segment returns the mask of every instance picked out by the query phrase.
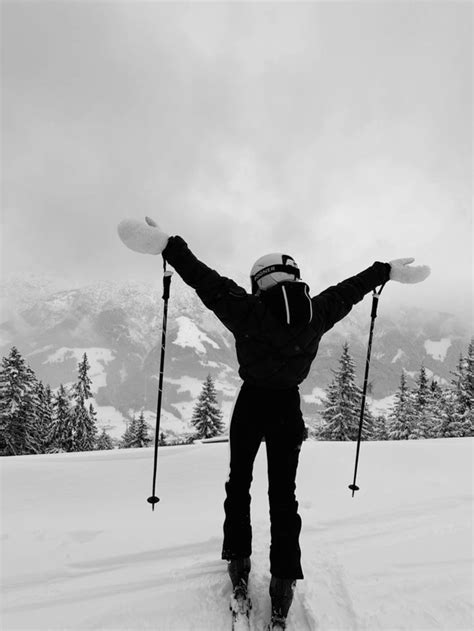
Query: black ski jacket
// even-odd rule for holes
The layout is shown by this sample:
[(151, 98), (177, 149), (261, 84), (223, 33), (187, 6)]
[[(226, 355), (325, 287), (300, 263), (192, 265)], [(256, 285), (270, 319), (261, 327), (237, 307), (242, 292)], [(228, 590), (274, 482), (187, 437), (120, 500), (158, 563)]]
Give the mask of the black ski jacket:
[[(162, 254), (166, 261), (172, 265), (185, 282), (195, 290), (202, 301), (234, 335), (240, 375), (244, 381), (256, 386), (273, 389), (287, 388), (299, 385), (307, 376), (318, 349), (321, 337), (337, 322), (347, 315), (355, 304), (362, 300), (364, 296), (389, 279), (390, 267), (388, 263), (375, 262), (371, 267), (311, 298), (307, 293), (308, 287), (303, 283), (290, 283), (289, 300), (285, 297), (285, 311), (275, 308), (274, 292), (269, 290), (258, 295), (250, 294), (232, 280), (222, 276), (198, 260), (181, 237), (175, 236), (170, 238)], [(291, 311), (300, 315), (292, 320), (289, 315)], [(304, 309), (303, 302), (310, 301), (309, 310)], [(301, 319), (301, 313), (308, 313), (309, 317)]]

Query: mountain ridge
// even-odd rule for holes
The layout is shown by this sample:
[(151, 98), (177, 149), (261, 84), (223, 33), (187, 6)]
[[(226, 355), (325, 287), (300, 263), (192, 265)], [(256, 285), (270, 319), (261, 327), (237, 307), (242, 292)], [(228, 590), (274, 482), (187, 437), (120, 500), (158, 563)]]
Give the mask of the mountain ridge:
[[(47, 291), (42, 283), (34, 297), (34, 286), (29, 279), (26, 291), (17, 280), (17, 295), (30, 291), (27, 302), (19, 300), (18, 304), (28, 305), (0, 324), (0, 350), (4, 357), (12, 345), (17, 346), (39, 378), (54, 388), (75, 380), (78, 360), (83, 352), (88, 352), (93, 382), (94, 402), (98, 409), (99, 424), (109, 429), (117, 437), (123, 433), (127, 419), (143, 408), (150, 423), (154, 416), (161, 341), (162, 309), (162, 286), (146, 282), (120, 281), (99, 281), (80, 287)], [(163, 429), (179, 434), (188, 431), (193, 405), (205, 377), (210, 373), (215, 381), (225, 417), (229, 418), (234, 399), (240, 383), (232, 336), (212, 313), (204, 307), (193, 291), (174, 274), (169, 307), (163, 407)], [(405, 370), (412, 382), (422, 363), (430, 375), (443, 383), (448, 382), (461, 353), (465, 352), (469, 339), (468, 327), (455, 315), (412, 308), (388, 314), (381, 304), (375, 325), (370, 376), (370, 395), (376, 401), (387, 399), (397, 390), (401, 369)], [(361, 383), (365, 362), (370, 321), (370, 297), (366, 297), (349, 315), (324, 336), (310, 374), (300, 388), (304, 415), (310, 418), (318, 415), (322, 393), (329, 383), (341, 353), (343, 344), (347, 341), (356, 365), (356, 379)]]

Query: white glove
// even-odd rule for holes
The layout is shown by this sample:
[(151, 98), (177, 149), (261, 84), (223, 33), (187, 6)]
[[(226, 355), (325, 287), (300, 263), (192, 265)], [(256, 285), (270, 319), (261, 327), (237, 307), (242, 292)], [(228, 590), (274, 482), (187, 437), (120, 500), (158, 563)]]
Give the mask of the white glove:
[(126, 219), (120, 222), (117, 229), (120, 238), (125, 245), (132, 250), (141, 253), (157, 255), (161, 253), (168, 243), (169, 235), (163, 232), (157, 224), (151, 219), (146, 216), (146, 224), (136, 219)]
[(416, 259), (412, 258), (401, 258), (389, 262), (391, 268), (390, 275), (390, 279), (399, 282), (412, 284), (422, 282), (430, 275), (431, 271), (430, 267), (426, 265), (408, 267)]

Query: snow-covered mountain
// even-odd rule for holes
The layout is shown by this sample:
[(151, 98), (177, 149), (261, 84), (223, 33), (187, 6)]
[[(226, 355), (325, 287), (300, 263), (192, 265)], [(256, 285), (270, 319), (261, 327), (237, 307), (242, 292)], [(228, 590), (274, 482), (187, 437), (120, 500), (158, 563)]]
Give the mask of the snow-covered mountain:
[[(162, 315), (161, 280), (156, 284), (100, 282), (88, 286), (58, 291), (54, 285), (28, 278), (25, 282), (18, 278), (2, 291), (18, 308), (0, 325), (0, 350), (3, 357), (12, 345), (16, 345), (38, 376), (54, 388), (75, 381), (78, 361), (86, 351), (90, 363), (99, 423), (117, 437), (123, 433), (126, 420), (136, 411), (143, 409), (151, 422), (155, 414), (160, 352)], [(194, 293), (175, 275), (172, 282), (169, 310), (162, 428), (179, 434), (188, 431), (192, 409), (205, 377), (210, 373), (220, 394), (225, 418), (229, 418), (239, 381), (232, 336), (210, 311), (204, 308)], [(429, 374), (444, 382), (448, 381), (461, 353), (467, 349), (469, 334), (466, 326), (451, 314), (415, 310), (386, 314), (381, 300), (373, 341), (370, 381), (374, 409), (383, 410), (397, 389), (402, 368), (413, 378), (423, 363)], [(356, 363), (358, 380), (362, 383), (370, 321), (371, 297), (367, 298), (322, 339), (318, 356), (309, 377), (301, 388), (305, 416), (310, 418), (316, 415), (326, 388), (338, 363), (343, 343), (347, 340)]]

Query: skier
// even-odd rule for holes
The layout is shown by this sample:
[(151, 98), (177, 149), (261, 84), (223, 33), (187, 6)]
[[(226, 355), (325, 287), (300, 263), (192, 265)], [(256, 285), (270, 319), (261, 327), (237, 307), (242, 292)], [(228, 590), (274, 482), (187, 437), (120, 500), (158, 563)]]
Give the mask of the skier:
[(119, 226), (119, 234), (129, 248), (143, 253), (160, 254), (197, 293), (202, 301), (234, 335), (240, 375), (243, 382), (235, 404), (230, 426), (230, 470), (225, 490), (222, 560), (228, 561), (228, 570), (234, 590), (233, 611), (248, 617), (250, 605), (247, 590), (251, 552), (250, 489), (253, 465), (260, 444), (264, 437), (267, 454), (271, 534), (270, 557), (270, 593), (272, 609), (270, 629), (284, 629), (298, 579), (303, 579), (299, 538), (302, 524), (295, 495), (295, 484), (299, 455), (306, 431), (300, 407), (299, 386), (308, 374), (322, 336), (347, 314), (367, 294), (390, 279), (404, 283), (415, 283), (424, 280), (431, 273), (427, 266), (410, 267), (411, 258), (393, 260), (389, 263), (377, 262), (362, 272), (312, 297), (307, 284), (302, 281), (297, 263), (289, 254), (273, 253), (259, 258), (251, 269), (251, 293), (207, 266), (194, 255), (180, 236), (167, 236), (152, 219), (146, 218), (146, 223), (125, 219)]

